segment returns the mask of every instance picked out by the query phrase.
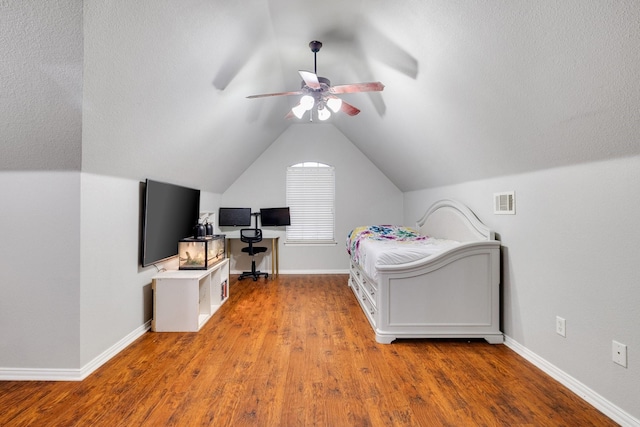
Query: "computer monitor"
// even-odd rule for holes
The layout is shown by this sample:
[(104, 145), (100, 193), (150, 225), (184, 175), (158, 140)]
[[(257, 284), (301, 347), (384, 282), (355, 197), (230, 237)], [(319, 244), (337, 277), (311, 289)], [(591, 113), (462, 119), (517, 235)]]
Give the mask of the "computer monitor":
[(237, 227), (246, 227), (251, 226), (251, 208), (237, 208), (221, 207), (219, 209), (218, 222), (218, 226), (222, 227), (226, 226)]
[(290, 214), (289, 207), (283, 207), (279, 208), (261, 208), (260, 211), (261, 222), (261, 226), (287, 226), (291, 225), (290, 220)]

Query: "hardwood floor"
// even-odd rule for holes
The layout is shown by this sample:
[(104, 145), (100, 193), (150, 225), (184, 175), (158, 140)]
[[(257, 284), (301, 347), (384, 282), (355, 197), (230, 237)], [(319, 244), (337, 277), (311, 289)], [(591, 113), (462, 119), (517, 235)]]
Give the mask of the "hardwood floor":
[(237, 281), (232, 277), (229, 300), (198, 333), (147, 333), (82, 382), (0, 382), (0, 426), (408, 426), (615, 426), (612, 421), (503, 345), (490, 345), (482, 341), (426, 340), (400, 340), (388, 345), (376, 344), (373, 332), (346, 283), (347, 275), (309, 275), (305, 276), (281, 276), (277, 280)]

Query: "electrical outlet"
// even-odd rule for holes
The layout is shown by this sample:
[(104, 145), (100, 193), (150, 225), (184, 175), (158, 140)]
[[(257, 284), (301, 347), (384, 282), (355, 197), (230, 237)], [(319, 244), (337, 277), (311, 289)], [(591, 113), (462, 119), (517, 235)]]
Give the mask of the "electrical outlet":
[(556, 319), (556, 333), (564, 337), (566, 337), (566, 321), (564, 318), (557, 316)]
[(614, 362), (626, 368), (627, 366), (627, 346), (614, 340), (612, 343), (612, 358)]

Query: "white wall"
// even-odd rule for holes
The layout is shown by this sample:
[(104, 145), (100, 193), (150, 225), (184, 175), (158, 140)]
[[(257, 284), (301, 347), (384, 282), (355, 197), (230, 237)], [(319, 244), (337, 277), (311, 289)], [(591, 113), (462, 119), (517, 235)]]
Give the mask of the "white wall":
[[(152, 277), (162, 268), (177, 268), (177, 262), (175, 258), (144, 268), (140, 266), (140, 236), (142, 211), (143, 183), (135, 180), (90, 174), (82, 174), (82, 199), (81, 298), (80, 302), (81, 314), (81, 367), (88, 364), (122, 339), (152, 319), (152, 298), (151, 285)], [(201, 192), (201, 210), (218, 211), (220, 194)]]
[(81, 365), (85, 365), (115, 343), (142, 325), (151, 318), (151, 278), (158, 270), (154, 267), (142, 268), (139, 261), (140, 255), (141, 185), (139, 181), (88, 174), (82, 174), (81, 278), (81, 326)]
[[(405, 222), (416, 221), (432, 203), (441, 198), (454, 198), (468, 205), (484, 223), (497, 232), (503, 244), (504, 331), (506, 335), (635, 417), (640, 419), (640, 331), (640, 243), (640, 156), (554, 169), (405, 193)], [(516, 191), (516, 216), (493, 215), (492, 193), (511, 190)], [(611, 354), (612, 339), (628, 345), (628, 368), (613, 364)], [(566, 339), (555, 333), (555, 316), (566, 318)]]
[(215, 193), (206, 192), (201, 190), (200, 207), (201, 212), (215, 212), (215, 220), (217, 225), (217, 220), (218, 210), (220, 206), (221, 200), (221, 194)]
[[(78, 379), (100, 365), (127, 343), (127, 337), (143, 332), (152, 315), (151, 277), (158, 272), (156, 267), (143, 268), (139, 265), (142, 183), (135, 180), (72, 172), (0, 172), (0, 233), (2, 237), (0, 251), (0, 376), (28, 379), (44, 378)], [(204, 210), (217, 211), (220, 198), (218, 194), (202, 192), (201, 206)], [(173, 259), (159, 264), (158, 268), (177, 268), (177, 262)]]
[[(348, 272), (348, 258), (345, 248), (347, 233), (356, 226), (374, 223), (396, 223), (402, 220), (402, 193), (339, 131), (332, 124), (297, 124), (290, 127), (236, 180), (222, 196), (222, 205), (232, 207), (251, 207), (254, 212), (263, 207), (278, 207), (286, 205), (286, 168), (290, 165), (306, 161), (316, 161), (334, 166), (336, 173), (336, 217), (335, 234), (338, 245), (326, 247), (292, 246), (283, 245), (285, 230), (280, 231), (280, 271), (289, 273), (316, 272)], [(233, 245), (231, 270), (242, 270), (250, 267), (248, 256), (239, 253), (241, 245)], [(259, 268), (268, 271), (270, 267), (266, 256)]]
[(6, 172), (0, 172), (0, 303), (0, 368), (26, 368), (37, 369), (46, 368), (65, 369), (78, 367), (80, 336), (79, 330), (80, 316), (80, 174), (76, 172)]
[(64, 371), (78, 367), (80, 338), (80, 182), (82, 114), (83, 2), (76, 0), (61, 0), (54, 2), (4, 1), (0, 3), (0, 127), (0, 367), (2, 373), (18, 371), (52, 369)]

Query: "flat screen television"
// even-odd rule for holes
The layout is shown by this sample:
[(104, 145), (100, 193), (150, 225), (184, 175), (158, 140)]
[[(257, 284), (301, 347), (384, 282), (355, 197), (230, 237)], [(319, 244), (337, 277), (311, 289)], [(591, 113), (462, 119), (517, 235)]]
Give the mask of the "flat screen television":
[(251, 226), (251, 208), (238, 208), (220, 207), (219, 210), (218, 220), (218, 224), (220, 227), (227, 226), (238, 227), (242, 226), (246, 227)]
[(181, 239), (193, 236), (193, 227), (197, 224), (200, 210), (200, 190), (180, 186), (147, 179), (145, 189), (141, 262), (142, 266), (147, 266), (174, 256), (178, 255), (178, 243)]
[(290, 213), (288, 207), (283, 207), (279, 208), (264, 208), (260, 209), (261, 225), (264, 226), (287, 226), (291, 225), (290, 220)]

